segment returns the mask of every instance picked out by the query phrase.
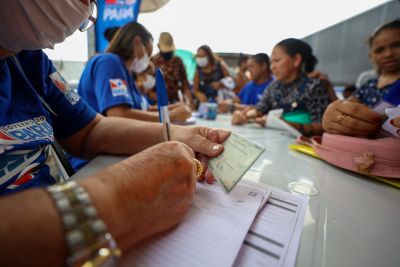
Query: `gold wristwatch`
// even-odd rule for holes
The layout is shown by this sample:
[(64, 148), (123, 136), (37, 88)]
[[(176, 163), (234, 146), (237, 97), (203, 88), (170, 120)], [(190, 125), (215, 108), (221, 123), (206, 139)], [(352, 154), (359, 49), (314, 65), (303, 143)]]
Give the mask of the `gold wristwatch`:
[(51, 186), (47, 188), (60, 214), (64, 229), (68, 252), (68, 257), (66, 263), (67, 266), (72, 267), (82, 266), (87, 267), (107, 267), (116, 266), (117, 262), (121, 255), (121, 251), (118, 247), (112, 235), (108, 232), (105, 224), (97, 215), (97, 211), (91, 203), (89, 195), (84, 188), (80, 186), (73, 180), (64, 184)]

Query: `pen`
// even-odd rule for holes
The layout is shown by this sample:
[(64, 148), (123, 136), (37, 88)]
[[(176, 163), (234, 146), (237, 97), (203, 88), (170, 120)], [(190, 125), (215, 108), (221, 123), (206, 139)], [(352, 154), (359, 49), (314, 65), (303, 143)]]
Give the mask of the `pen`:
[(181, 90), (178, 90), (178, 97), (180, 102), (183, 103), (184, 103), (183, 95)]
[(163, 125), (164, 140), (166, 141), (170, 141), (170, 121), (168, 107), (168, 101), (167, 90), (163, 74), (160, 68), (156, 68), (156, 86), (157, 98), (159, 114), (160, 121)]

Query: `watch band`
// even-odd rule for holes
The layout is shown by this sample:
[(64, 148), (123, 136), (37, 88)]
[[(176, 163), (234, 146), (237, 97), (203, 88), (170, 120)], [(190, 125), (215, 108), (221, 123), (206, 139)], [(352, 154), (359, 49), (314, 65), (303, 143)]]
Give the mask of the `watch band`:
[(113, 261), (116, 263), (117, 259), (121, 256), (121, 252), (118, 248), (116, 243), (111, 234), (107, 232), (106, 226), (102, 220), (98, 218), (96, 209), (92, 205), (89, 195), (84, 188), (80, 186), (74, 181), (70, 181), (64, 184), (51, 186), (47, 188), (60, 214), (64, 229), (68, 252), (68, 256), (66, 265), (71, 267), (80, 266), (102, 266), (107, 262)]

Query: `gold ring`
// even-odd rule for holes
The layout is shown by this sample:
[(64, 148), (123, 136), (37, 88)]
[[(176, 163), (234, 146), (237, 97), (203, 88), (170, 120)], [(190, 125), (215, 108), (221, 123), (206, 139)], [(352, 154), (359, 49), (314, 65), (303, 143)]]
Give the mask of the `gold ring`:
[(202, 175), (203, 171), (203, 167), (202, 163), (198, 160), (194, 158), (192, 158), (192, 160), (194, 163), (196, 167), (196, 171), (195, 175), (197, 179), (198, 178)]
[(342, 121), (346, 118), (344, 117), (347, 117), (347, 115), (342, 113), (343, 114), (338, 115), (336, 118), (336, 123), (339, 123), (337, 124), (342, 125)]

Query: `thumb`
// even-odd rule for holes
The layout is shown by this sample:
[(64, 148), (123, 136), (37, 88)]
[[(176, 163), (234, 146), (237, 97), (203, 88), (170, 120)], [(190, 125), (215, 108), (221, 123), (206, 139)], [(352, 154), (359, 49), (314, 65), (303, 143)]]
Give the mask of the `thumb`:
[(219, 129), (212, 129), (205, 127), (198, 127), (197, 130), (197, 134), (192, 139), (193, 145), (191, 146), (195, 151), (206, 155), (210, 157), (215, 157), (222, 153), (223, 149), (222, 143), (227, 139), (230, 134), (230, 131)]

